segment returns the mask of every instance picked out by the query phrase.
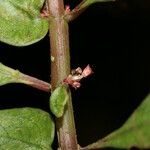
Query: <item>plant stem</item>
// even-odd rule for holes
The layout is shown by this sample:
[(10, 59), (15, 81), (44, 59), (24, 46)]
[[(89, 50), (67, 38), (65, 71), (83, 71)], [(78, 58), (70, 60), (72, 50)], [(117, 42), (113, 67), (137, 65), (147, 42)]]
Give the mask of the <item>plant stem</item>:
[[(82, 14), (89, 6), (99, 1), (94, 1), (96, 2), (92, 1), (94, 2), (87, 0), (82, 0), (73, 10), (69, 12), (65, 15), (65, 19), (69, 22), (70, 21), (72, 21)], [(110, 1), (114, 2), (116, 0), (102, 0), (98, 2), (112, 2)]]
[(24, 73), (19, 73), (19, 78), (22, 82), (22, 83), (26, 84), (30, 86), (38, 89), (46, 92), (50, 92), (51, 90), (51, 85), (48, 83), (38, 79), (30, 76), (28, 75), (22, 74)]
[(0, 86), (5, 84), (12, 83), (22, 83), (33, 87), (46, 92), (50, 92), (51, 88), (51, 85), (50, 84), (46, 82), (36, 78), (22, 73), (18, 70), (16, 70), (7, 66), (3, 65), (5, 64), (0, 63), (0, 80), (1, 78)]
[[(50, 36), (51, 54), (51, 58), (53, 58), (51, 61), (51, 81), (52, 91), (69, 75), (70, 71), (70, 61), (69, 46), (69, 42), (68, 23), (64, 18), (64, 5), (63, 0), (48, 0), (48, 4), (50, 17), (49, 16), (50, 22), (49, 32)], [(61, 150), (77, 150), (78, 148), (76, 136), (75, 124), (74, 121), (73, 110), (70, 91), (68, 86), (69, 101), (68, 99), (63, 117), (59, 118), (56, 118), (56, 125), (58, 138), (59, 146)]]
[(88, 7), (86, 7), (82, 9), (80, 9), (80, 7), (83, 2), (83, 1), (78, 5), (71, 11), (69, 11), (71, 12), (65, 15), (65, 19), (69, 22), (69, 21), (73, 21), (74, 20), (84, 12)]

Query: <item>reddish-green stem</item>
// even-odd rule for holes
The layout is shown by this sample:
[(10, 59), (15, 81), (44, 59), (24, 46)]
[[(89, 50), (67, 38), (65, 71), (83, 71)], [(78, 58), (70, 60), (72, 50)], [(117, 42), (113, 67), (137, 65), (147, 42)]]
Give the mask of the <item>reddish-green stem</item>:
[(82, 9), (80, 9), (81, 4), (82, 6), (83, 1), (78, 5), (71, 11), (67, 14), (66, 13), (65, 18), (68, 22), (71, 21), (72, 21), (82, 14), (88, 7), (89, 6), (87, 6)]
[(22, 74), (24, 73), (19, 73), (19, 78), (22, 82), (23, 83), (27, 84), (28, 85), (38, 89), (46, 92), (50, 92), (51, 90), (51, 85), (48, 83), (38, 79), (30, 76), (28, 75)]
[[(52, 91), (67, 77), (70, 72), (70, 61), (69, 46), (69, 42), (68, 23), (64, 18), (64, 5), (63, 0), (48, 0), (48, 4), (50, 17), (49, 16), (50, 21), (50, 25), (49, 32), (50, 36), (51, 56), (52, 60), (51, 61), (51, 81)], [(61, 150), (77, 150), (78, 148), (77, 143), (75, 126), (74, 121), (73, 111), (70, 91), (68, 86), (68, 88), (69, 100), (66, 105), (65, 111), (63, 117), (59, 118), (56, 118), (56, 125), (58, 138), (59, 146)]]
[[(66, 13), (65, 17), (68, 22), (74, 20), (75, 19), (83, 13), (88, 7), (94, 3), (96, 2), (92, 1), (94, 2), (91, 1), (91, 2), (87, 0), (82, 0), (73, 10), (67, 13)], [(100, 2), (107, 2), (114, 1), (116, 0), (103, 0)]]

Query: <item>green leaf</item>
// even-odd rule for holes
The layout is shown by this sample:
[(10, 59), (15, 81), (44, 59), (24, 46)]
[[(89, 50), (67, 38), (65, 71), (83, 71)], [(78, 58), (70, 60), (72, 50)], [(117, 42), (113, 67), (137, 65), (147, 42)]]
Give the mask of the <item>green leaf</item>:
[(80, 10), (84, 9), (92, 4), (99, 2), (107, 2), (116, 1), (114, 0), (83, 0), (80, 4), (79, 3), (78, 10)]
[(69, 93), (68, 95), (67, 88), (63, 85), (62, 85), (58, 87), (53, 91), (51, 96), (50, 97), (50, 109), (53, 114), (57, 117), (60, 118), (58, 117), (62, 117), (63, 114), (65, 109), (65, 106), (69, 98)]
[(10, 83), (22, 83), (33, 87), (44, 91), (49, 92), (51, 89), (51, 85), (48, 83), (43, 81), (31, 76), (24, 74), (17, 70), (15, 70), (2, 64), (1, 62), (0, 65), (0, 86)]
[(21, 79), (19, 75), (20, 75), (20, 72), (17, 70), (15, 70), (2, 64), (1, 62), (0, 64), (0, 86), (3, 85), (10, 83), (22, 83), (29, 84), (29, 82), (22, 79)]
[(98, 2), (105, 2), (116, 1), (114, 0), (84, 0), (87, 2), (85, 3), (90, 3), (90, 4)]
[(15, 70), (12, 69), (6, 66), (1, 63), (0, 64), (0, 86), (6, 84), (16, 82), (18, 82), (19, 71)]
[(148, 95), (143, 102), (136, 110), (121, 128), (109, 135), (103, 139), (98, 141), (95, 143), (88, 146), (87, 146), (86, 150), (88, 149), (99, 148), (107, 148), (105, 147), (120, 148), (129, 149), (136, 146), (136, 147), (141, 149), (146, 148), (150, 148), (150, 95)]
[(45, 0), (4, 0), (0, 2), (0, 41), (7, 43), (11, 45), (18, 46), (24, 46), (29, 45), (38, 41), (44, 37), (47, 33), (48, 29), (48, 21), (40, 16), (40, 11), (43, 5), (44, 1)]
[(51, 149), (51, 145), (54, 137), (54, 124), (49, 114), (39, 109), (29, 108), (20, 108), (16, 109), (0, 110), (0, 149), (3, 150), (49, 150)]

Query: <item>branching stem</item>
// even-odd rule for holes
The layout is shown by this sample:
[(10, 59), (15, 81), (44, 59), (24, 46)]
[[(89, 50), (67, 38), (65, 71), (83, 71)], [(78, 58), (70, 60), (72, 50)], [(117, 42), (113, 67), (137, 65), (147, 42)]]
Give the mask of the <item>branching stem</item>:
[[(67, 13), (66, 12), (65, 18), (68, 22), (71, 21), (72, 21), (82, 14), (88, 7), (94, 3), (98, 2), (98, 1), (96, 1), (92, 0), (94, 1), (90, 0), (92, 1), (88, 0), (82, 0), (74, 9)], [(114, 2), (116, 0), (99, 0), (100, 3), (101, 2), (112, 2), (110, 1)]]

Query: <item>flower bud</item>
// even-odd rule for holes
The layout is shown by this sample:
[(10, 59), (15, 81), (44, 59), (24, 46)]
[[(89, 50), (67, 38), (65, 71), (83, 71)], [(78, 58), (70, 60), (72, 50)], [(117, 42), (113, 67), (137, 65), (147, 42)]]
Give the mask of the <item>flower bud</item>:
[(82, 73), (82, 76), (85, 77), (86, 77), (93, 73), (93, 72), (89, 64), (86, 66), (86, 69), (85, 67)]

